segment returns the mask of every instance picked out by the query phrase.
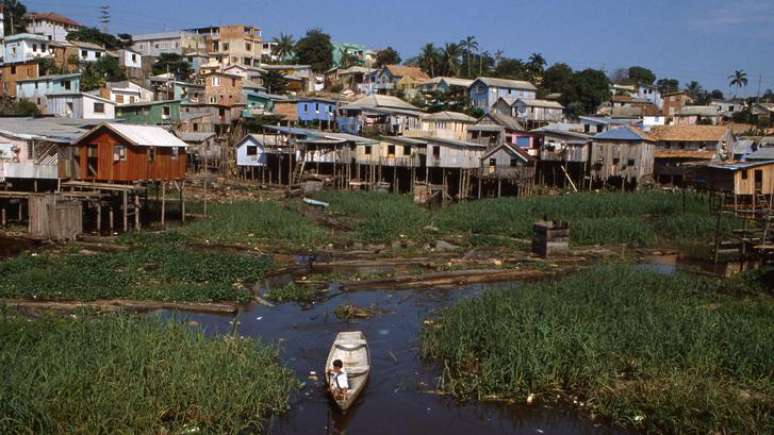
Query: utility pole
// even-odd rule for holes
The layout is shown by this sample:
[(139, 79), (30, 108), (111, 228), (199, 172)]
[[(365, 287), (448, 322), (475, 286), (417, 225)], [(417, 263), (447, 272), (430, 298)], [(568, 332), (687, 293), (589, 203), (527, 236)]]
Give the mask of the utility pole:
[(106, 4), (99, 7), (100, 15), (99, 21), (102, 25), (102, 29), (104, 33), (108, 33), (108, 28), (110, 21), (110, 6)]
[(759, 74), (759, 78), (758, 83), (756, 97), (756, 103), (760, 103), (761, 86), (762, 82), (762, 74)]

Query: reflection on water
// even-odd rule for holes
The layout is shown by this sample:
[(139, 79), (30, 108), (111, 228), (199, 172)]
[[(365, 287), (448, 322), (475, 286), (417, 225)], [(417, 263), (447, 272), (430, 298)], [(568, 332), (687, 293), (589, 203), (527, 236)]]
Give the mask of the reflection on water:
[[(306, 380), (305, 386), (292, 402), (291, 409), (286, 415), (271, 420), (269, 433), (274, 434), (454, 434), (492, 433), (499, 434), (598, 434), (623, 433), (616, 429), (596, 425), (566, 409), (495, 404), (458, 404), (453, 399), (427, 392), (435, 389), (436, 368), (419, 359), (419, 332), (423, 321), (436, 310), (462, 298), (474, 296), (482, 290), (479, 285), (452, 290), (387, 291), (378, 290), (336, 294), (327, 301), (305, 310), (295, 304), (287, 304), (271, 308), (258, 305), (251, 306), (238, 314), (237, 334), (257, 338), (280, 346), (284, 363), (294, 369), (300, 379)], [(322, 382), (308, 380), (311, 371), (322, 373), (330, 346), (336, 334), (346, 330), (363, 330), (368, 338), (372, 356), (372, 370), (368, 385), (353, 408), (344, 415), (328, 401)], [(231, 330), (233, 317), (162, 312), (161, 315), (195, 320), (209, 334), (225, 334)], [(333, 313), (336, 306), (344, 303), (376, 307), (384, 312), (372, 319), (347, 322), (337, 319)]]

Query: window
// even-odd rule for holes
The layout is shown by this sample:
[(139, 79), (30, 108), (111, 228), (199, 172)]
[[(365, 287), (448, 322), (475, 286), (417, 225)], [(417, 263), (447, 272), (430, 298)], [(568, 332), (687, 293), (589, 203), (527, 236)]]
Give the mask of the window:
[(131, 60), (132, 62), (136, 62), (137, 61), (137, 57), (136, 54), (131, 54)]
[(65, 90), (71, 90), (71, 82), (68, 80), (66, 80), (62, 82)]
[(87, 50), (81, 50), (81, 56), (82, 58), (86, 58), (87, 56)]
[(635, 164), (635, 160), (633, 159), (628, 159), (627, 164), (627, 166), (634, 166)]
[(130, 96), (130, 103), (135, 103), (136, 99), (134, 96)]
[(156, 158), (156, 151), (155, 147), (149, 147), (147, 153), (147, 158), (149, 162), (154, 162)]
[(96, 58), (100, 58), (102, 53), (100, 52), (95, 52), (95, 56)]
[(407, 145), (406, 144), (403, 148), (403, 155), (406, 156), (410, 156), (411, 154), (411, 147)]
[(223, 51), (228, 51), (229, 49), (229, 43), (223, 43)]
[(162, 109), (162, 115), (165, 117), (169, 117), (171, 114), (171, 108), (168, 106), (163, 106)]
[(39, 86), (38, 82), (35, 82), (34, 84), (34, 88), (37, 90)]
[(105, 110), (104, 103), (102, 103), (94, 102), (93, 107), (94, 113), (105, 113)]
[(490, 158), (489, 161), (489, 166), (492, 167), (496, 167), (496, 164), (497, 162), (495, 158)]
[(126, 154), (126, 146), (121, 144), (117, 144), (113, 146), (113, 162), (125, 161), (127, 157)]
[(232, 87), (236, 87), (236, 80), (237, 79), (233, 78), (231, 80), (231, 85)]
[(364, 150), (365, 155), (371, 155), (372, 151), (371, 146), (366, 146), (365, 145)]
[(257, 146), (253, 145), (248, 145), (246, 148), (246, 155), (249, 156), (257, 156)]
[(517, 158), (511, 158), (510, 161), (510, 167), (517, 167), (519, 164), (519, 159)]
[(742, 180), (747, 180), (748, 178), (748, 174), (747, 170), (743, 170), (741, 173), (741, 176)]
[(319, 103), (316, 103), (315, 106), (315, 110), (318, 114), (319, 112)]
[(213, 41), (213, 51), (219, 51), (219, 42), (217, 41)]
[(395, 155), (395, 145), (388, 145), (388, 150), (387, 152), (389, 157), (394, 157)]
[(37, 44), (33, 44), (32, 46), (32, 50), (33, 52), (37, 52), (38, 47)]
[(251, 44), (246, 42), (245, 45), (247, 51), (251, 51), (252, 50), (252, 46)]
[(122, 95), (116, 95), (116, 99), (115, 101), (120, 104), (124, 103), (124, 96)]
[(179, 148), (177, 147), (172, 147), (171, 152), (171, 160), (177, 160), (179, 156)]
[(215, 86), (220, 86), (221, 82), (220, 77), (216, 76), (214, 76), (212, 81), (212, 85)]
[(304, 104), (304, 112), (308, 112), (308, 104)]
[(14, 75), (16, 74), (16, 66), (11, 66), (11, 74)]

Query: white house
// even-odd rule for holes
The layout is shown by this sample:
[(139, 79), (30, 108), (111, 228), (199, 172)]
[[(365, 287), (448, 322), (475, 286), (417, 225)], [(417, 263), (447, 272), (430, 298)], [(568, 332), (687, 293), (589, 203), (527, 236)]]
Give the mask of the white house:
[(131, 81), (126, 81), (106, 83), (104, 88), (100, 90), (100, 96), (114, 102), (118, 105), (140, 103), (153, 101), (154, 93), (153, 91)]
[(513, 103), (511, 107), (513, 108), (512, 116), (523, 120), (543, 122), (560, 122), (563, 118), (563, 112), (564, 108), (559, 102), (547, 100), (518, 98)]
[(26, 27), (26, 31), (30, 33), (42, 35), (51, 41), (66, 42), (66, 38), (69, 32), (77, 30), (80, 26), (77, 22), (67, 17), (51, 12), (45, 13), (30, 13), (25, 15), (27, 22)]
[(76, 41), (72, 44), (78, 49), (78, 55), (79, 61), (84, 62), (94, 62), (100, 59), (106, 52), (105, 48), (97, 44), (90, 43), (88, 42)]
[(72, 93), (63, 92), (61, 93), (51, 93), (47, 94), (48, 109), (49, 114), (67, 118), (82, 119), (115, 119), (115, 103), (99, 96), (85, 93), (78, 92)]
[(660, 91), (656, 85), (650, 85), (642, 84), (638, 86), (638, 91), (636, 97), (640, 99), (646, 100), (656, 106), (660, 109), (663, 108), (663, 99)]
[(272, 141), (277, 142), (278, 135), (265, 135), (262, 137), (259, 135), (249, 134), (236, 145), (236, 154), (237, 166), (253, 167), (266, 166), (266, 157), (264, 145), (264, 141)]
[(127, 49), (121, 49), (117, 51), (119, 63), (122, 67), (129, 68), (142, 69), (142, 55), (138, 51)]
[(6, 37), (4, 41), (4, 63), (16, 63), (25, 62), (42, 57), (53, 57), (53, 51), (49, 45), (48, 38), (45, 36), (27, 33), (22, 33)]

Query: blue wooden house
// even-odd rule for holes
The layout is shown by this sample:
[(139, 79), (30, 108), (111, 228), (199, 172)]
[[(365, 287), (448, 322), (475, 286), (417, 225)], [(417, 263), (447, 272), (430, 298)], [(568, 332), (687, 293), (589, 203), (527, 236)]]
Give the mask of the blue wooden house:
[(47, 109), (46, 95), (50, 93), (75, 92), (79, 92), (81, 75), (79, 72), (75, 74), (54, 75), (42, 76), (34, 79), (22, 80), (17, 81), (16, 86), (16, 95), (18, 99), (31, 101), (38, 105), (39, 109), (45, 114)]
[(309, 123), (317, 121), (321, 123), (326, 122), (334, 122), (337, 108), (337, 101), (328, 99), (316, 98), (300, 98), (296, 101), (296, 105), (298, 116), (298, 120), (305, 123)]
[(535, 99), (537, 94), (537, 89), (532, 83), (525, 81), (483, 77), (478, 77), (469, 88), (469, 96), (473, 107), (480, 109), (488, 113), (492, 107), (501, 97), (514, 99), (518, 98), (527, 99)]

